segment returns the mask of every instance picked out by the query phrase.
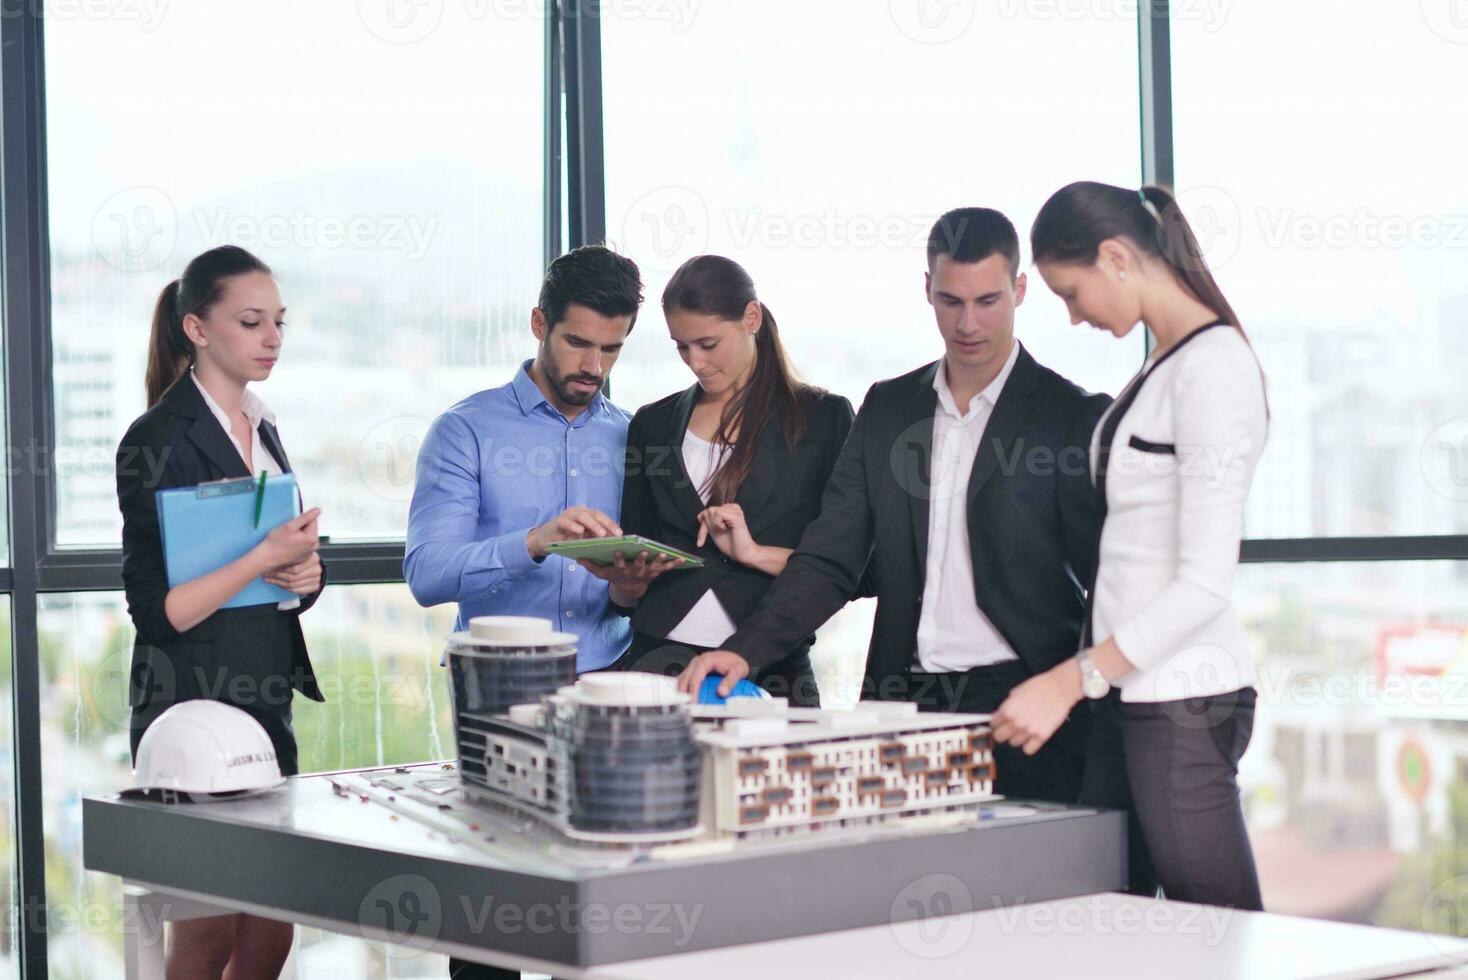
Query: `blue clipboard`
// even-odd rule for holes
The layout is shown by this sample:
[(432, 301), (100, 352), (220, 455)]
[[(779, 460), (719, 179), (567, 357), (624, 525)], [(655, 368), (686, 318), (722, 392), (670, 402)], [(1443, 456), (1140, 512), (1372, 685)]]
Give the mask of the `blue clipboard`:
[[(254, 522), (257, 480), (253, 478), (230, 479), (156, 492), (155, 497), (170, 588), (188, 582), (241, 558), (265, 538), (275, 526), (301, 513), (295, 477), (289, 473), (267, 478), (258, 529)], [(223, 604), (222, 608), (272, 604), (301, 597), (258, 578)]]

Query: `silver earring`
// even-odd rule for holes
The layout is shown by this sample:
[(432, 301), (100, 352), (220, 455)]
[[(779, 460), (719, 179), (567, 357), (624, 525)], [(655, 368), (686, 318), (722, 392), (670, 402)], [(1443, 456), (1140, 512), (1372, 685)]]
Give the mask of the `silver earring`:
[(1123, 281), (1127, 280), (1127, 273), (1124, 269), (1119, 272), (1119, 279)]

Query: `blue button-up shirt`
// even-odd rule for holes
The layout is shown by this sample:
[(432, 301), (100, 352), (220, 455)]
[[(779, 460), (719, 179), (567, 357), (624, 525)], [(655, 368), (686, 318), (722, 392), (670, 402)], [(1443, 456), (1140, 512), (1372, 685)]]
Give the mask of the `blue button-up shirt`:
[(459, 608), (456, 629), (463, 630), (471, 617), (483, 615), (527, 615), (550, 619), (559, 630), (579, 635), (577, 666), (581, 672), (606, 667), (622, 654), (630, 641), (630, 623), (610, 605), (607, 584), (560, 555), (534, 561), (526, 547), (526, 533), (572, 506), (583, 505), (618, 518), (621, 503), (622, 465), (630, 416), (600, 394), (571, 422), (549, 403), (529, 375), (527, 360), (509, 384), (473, 394), (435, 420), (419, 453), (407, 535), (404, 574), (413, 595), (424, 607), (455, 600)]

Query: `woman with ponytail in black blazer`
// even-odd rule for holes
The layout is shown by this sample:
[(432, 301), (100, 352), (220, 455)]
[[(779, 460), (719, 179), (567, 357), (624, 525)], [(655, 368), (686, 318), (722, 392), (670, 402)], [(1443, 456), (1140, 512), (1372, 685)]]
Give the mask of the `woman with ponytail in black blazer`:
[[(129, 613), (136, 628), (129, 693), (132, 709), (131, 744), (134, 757), (146, 727), (173, 703), (204, 698), (226, 702), (251, 714), (270, 735), (283, 775), (297, 773), (297, 750), (291, 723), (292, 690), (323, 701), (308, 656), (298, 616), (319, 597), (326, 577), (318, 553), (317, 508), (280, 525), (246, 556), (192, 581), (169, 587), (155, 500), (157, 491), (222, 479), (291, 472), (272, 414), (247, 386), (270, 376), (281, 350), (285, 311), (269, 268), (244, 249), (226, 245), (201, 254), (161, 294), (154, 313), (146, 379), (148, 410), (130, 426), (117, 451), (117, 491), (123, 518), (123, 577)], [(171, 923), (166, 975), (171, 978), (259, 978), (277, 977), (292, 944), (293, 925), (242, 913)], [(253, 579), (262, 578), (301, 597), (272, 605), (220, 608)]]
[[(800, 382), (788, 360), (772, 312), (758, 299), (750, 275), (731, 259), (706, 254), (687, 261), (672, 277), (661, 299), (670, 335), (697, 382), (690, 388), (641, 408), (630, 423), (620, 524), (626, 534), (640, 534), (701, 556), (704, 567), (667, 573), (665, 564), (624, 563), (606, 570), (582, 563), (610, 583), (611, 601), (630, 612), (634, 636), (617, 668), (677, 674), (700, 652), (717, 648), (756, 607), (819, 510), (822, 494), (855, 416), (848, 400)], [(770, 693), (801, 706), (819, 706), (819, 697), (809, 658), (812, 636), (756, 678)]]
[(1072, 317), (1123, 338), (1141, 321), (1156, 341), (1144, 367), (1101, 418), (1091, 442), (1091, 471), (1107, 510), (1081, 653), (1016, 688), (994, 716), (995, 737), (1034, 752), (1083, 696), (1093, 699), (1094, 719), (1079, 802), (1129, 811), (1131, 891), (1191, 902), (1260, 910), (1263, 904), (1237, 785), (1237, 767), (1252, 734), (1256, 695), (1248, 641), (1229, 597), (1239, 554), (1245, 498), (1266, 439), (1268, 414), (1263, 374), (1237, 318), (1210, 272), (1193, 233), (1170, 193), (1158, 186), (1135, 190), (1088, 182), (1069, 185), (1049, 198), (1031, 230), (1034, 262), (1049, 287), (1065, 301)]

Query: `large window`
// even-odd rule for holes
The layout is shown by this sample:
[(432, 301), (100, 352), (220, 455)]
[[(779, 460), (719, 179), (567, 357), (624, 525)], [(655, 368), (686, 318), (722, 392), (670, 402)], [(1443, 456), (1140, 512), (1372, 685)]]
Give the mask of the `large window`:
[[(52, 977), (120, 976), (123, 930), (133, 925), (123, 919), (119, 879), (87, 872), (82, 867), (81, 798), (116, 791), (130, 782), (126, 686), (134, 632), (120, 592), (45, 595), (40, 608), (40, 653), (43, 676), (42, 741), (47, 775), (44, 816)], [(303, 620), (315, 670), (327, 702), (294, 699), (294, 721), (303, 773), (439, 759), (453, 756), (448, 689), (437, 659), (453, 619), (450, 607), (424, 611), (401, 584), (330, 588)], [(299, 977), (430, 975), (389, 972), (395, 952), (306, 929), (295, 955)]]
[[(400, 2), (13, 4), (0, 17), (4, 352), (0, 414), (9, 464), (0, 478), (0, 886), (0, 980), (22, 974), (18, 953), (47, 949), (54, 978), (119, 974), (123, 921), (118, 882), (81, 869), (80, 797), (114, 791), (129, 781), (124, 687), (132, 634), (119, 589), (113, 450), (142, 409), (144, 360), (154, 299), (195, 253), (227, 241), (250, 248), (274, 268), (289, 308), (286, 355), (261, 393), (275, 410), (309, 504), (324, 507), (335, 583), (304, 622), (328, 703), (296, 702), (303, 771), (420, 761), (452, 754), (447, 695), (436, 661), (453, 609), (420, 610), (397, 578), (402, 537), (419, 439), (431, 419), (468, 393), (503, 382), (534, 347), (528, 329), (549, 238), (567, 247), (605, 236), (643, 266), (650, 303), (616, 371), (615, 399), (630, 410), (693, 382), (669, 342), (657, 302), (672, 269), (696, 253), (726, 253), (749, 268), (803, 376), (857, 402), (870, 384), (939, 357), (942, 348), (922, 291), (925, 235), (939, 213), (963, 204), (995, 206), (1013, 218), (1024, 244), (1039, 204), (1070, 180), (1141, 183), (1140, 147), (1180, 195), (1270, 377), (1271, 437), (1248, 505), (1246, 532), (1280, 559), (1445, 555), (1468, 538), (1468, 396), (1457, 374), (1468, 350), (1468, 105), (1462, 98), (1468, 31), (1461, 0), (1379, 5), (1364, 19), (1319, 1), (1168, 4), (1169, 30), (1138, 33), (1137, 4), (902, 0), (861, 4), (718, 0), (687, 3)], [(1240, 778), (1269, 908), (1279, 911), (1457, 933), (1468, 892), (1468, 700), (1458, 688), (1468, 654), (1468, 561), (1244, 565), (1235, 595), (1259, 660), (1260, 712)], [(1035, 357), (1092, 390), (1117, 391), (1143, 361), (1142, 330), (1124, 342), (1074, 327), (1028, 264), (1032, 286), (1016, 327)], [(443, 960), (302, 928), (287, 976), (443, 976)], [(873, 606), (856, 602), (821, 629), (815, 668), (828, 706), (857, 698)], [(599, 6), (601, 31), (546, 29)], [(1170, 38), (1170, 78), (1142, 75)]]
[[(615, 399), (629, 410), (694, 383), (668, 338), (658, 299), (673, 270), (692, 255), (718, 251), (744, 264), (780, 325), (782, 338), (803, 377), (859, 403), (869, 385), (942, 356), (942, 345), (924, 294), (925, 244), (935, 218), (954, 206), (995, 206), (1014, 221), (1024, 246), (1032, 217), (1049, 194), (1073, 179), (1139, 182), (1136, 21), (1122, 15), (1081, 23), (1017, 5), (1010, 14), (979, 5), (949, 5), (943, 18), (923, 19), (913, 3), (854, 5), (838, 14), (829, 5), (710, 0), (678, 14), (627, 16), (609, 5), (603, 21), (607, 235), (641, 265), (649, 304), (616, 369)], [(1038, 359), (1093, 390), (1117, 391), (1142, 363), (1141, 331), (1121, 342), (1070, 326), (1063, 307), (1031, 270), (1029, 295), (1017, 315), (1016, 333)], [(813, 660), (824, 703), (845, 708), (858, 700), (875, 602), (863, 599), (848, 606), (820, 631)]]
[(1464, 533), (1468, 528), (1468, 397), (1460, 369), (1468, 350), (1468, 189), (1461, 164), (1468, 153), (1468, 103), (1463, 99), (1468, 28), (1450, 0), (1374, 6), (1371, 16), (1349, 16), (1330, 3), (1244, 0), (1231, 5), (1222, 24), (1175, 18), (1173, 27), (1177, 176), (1182, 199), (1197, 221), (1222, 284), (1239, 312), (1270, 378), (1272, 433), (1248, 507), (1248, 536), (1263, 538)]
[(1259, 699), (1253, 741), (1243, 760), (1240, 776), (1266, 904), (1270, 911), (1443, 932), (1462, 932), (1454, 912), (1468, 893), (1461, 871), (1468, 830), (1468, 695), (1463, 670), (1468, 651), (1468, 570), (1456, 563), (1343, 563), (1293, 566), (1251, 565), (1243, 568), (1234, 597), (1256, 648)]
[(11, 601), (9, 596), (0, 596), (0, 766), (0, 831), (0, 867), (4, 868), (0, 876), (0, 961), (0, 978), (7, 980), (21, 976), (16, 949), (16, 926), (19, 916), (27, 913), (16, 902), (18, 884), (15, 863), (14, 805), (15, 801), (13, 729)]
[(338, 539), (402, 537), (418, 439), (433, 417), (465, 395), (502, 380), (529, 346), (529, 319), (542, 269), (543, 7), (535, 4), (309, 4), (270, 0), (242, 5), (183, 3), (147, 7), (154, 15), (49, 18), (46, 27), (58, 544), (115, 546), (121, 528), (113, 483), (113, 451), (127, 424), (144, 409), (142, 379), (152, 305), (162, 287), (198, 252), (222, 243), (242, 244), (274, 267), (287, 305), (287, 342), (274, 376), (259, 391), (279, 416), (283, 438), (310, 505), (323, 506), (322, 531)]
[[(1032, 218), (1050, 192), (1084, 177), (1136, 185), (1140, 177), (1135, 18), (1121, 14), (1076, 20), (1047, 5), (877, 3), (844, 5), (709, 0), (668, 16), (619, 17), (611, 4), (603, 24), (607, 165), (607, 234), (644, 267), (650, 307), (617, 367), (618, 399), (630, 409), (693, 383), (670, 343), (657, 303), (671, 271), (702, 251), (727, 254), (749, 269), (802, 375), (859, 403), (869, 384), (942, 356), (942, 345), (924, 295), (925, 245), (932, 222), (947, 209), (975, 204), (1005, 211), (1026, 243)], [(1092, 389), (1117, 390), (1142, 363), (1141, 331), (1124, 343), (1070, 326), (1062, 305), (1032, 273), (1028, 298), (1017, 316), (1017, 334), (1040, 360)]]
[[(1245, 532), (1253, 539), (1464, 534), (1468, 527), (1468, 402), (1456, 369), (1468, 347), (1468, 200), (1458, 163), (1468, 149), (1468, 109), (1460, 99), (1468, 28), (1449, 2), (1381, 6), (1365, 19), (1320, 2), (1277, 4), (1246, 0), (1230, 6), (1219, 22), (1173, 17), (1172, 50), (1177, 188), (1221, 283), (1240, 315), (1269, 378), (1272, 431), (1247, 506)], [(1463, 935), (1463, 849), (1468, 838), (1468, 700), (1460, 689), (1468, 640), (1468, 595), (1461, 561), (1245, 566), (1234, 596), (1255, 640), (1260, 694), (1254, 741), (1242, 764), (1241, 779), (1267, 907), (1275, 911)], [(1317, 543), (1301, 539), (1300, 555)]]
[[(0, 566), (8, 566), (10, 562), (10, 531), (8, 517), (9, 513), (10, 475), (30, 472), (34, 467), (23, 448), (11, 445), (9, 440), (5, 414), (6, 410), (3, 363), (3, 345), (0, 345), (0, 445), (5, 451), (5, 466), (0, 471)], [(8, 642), (8, 635), (3, 642)]]

